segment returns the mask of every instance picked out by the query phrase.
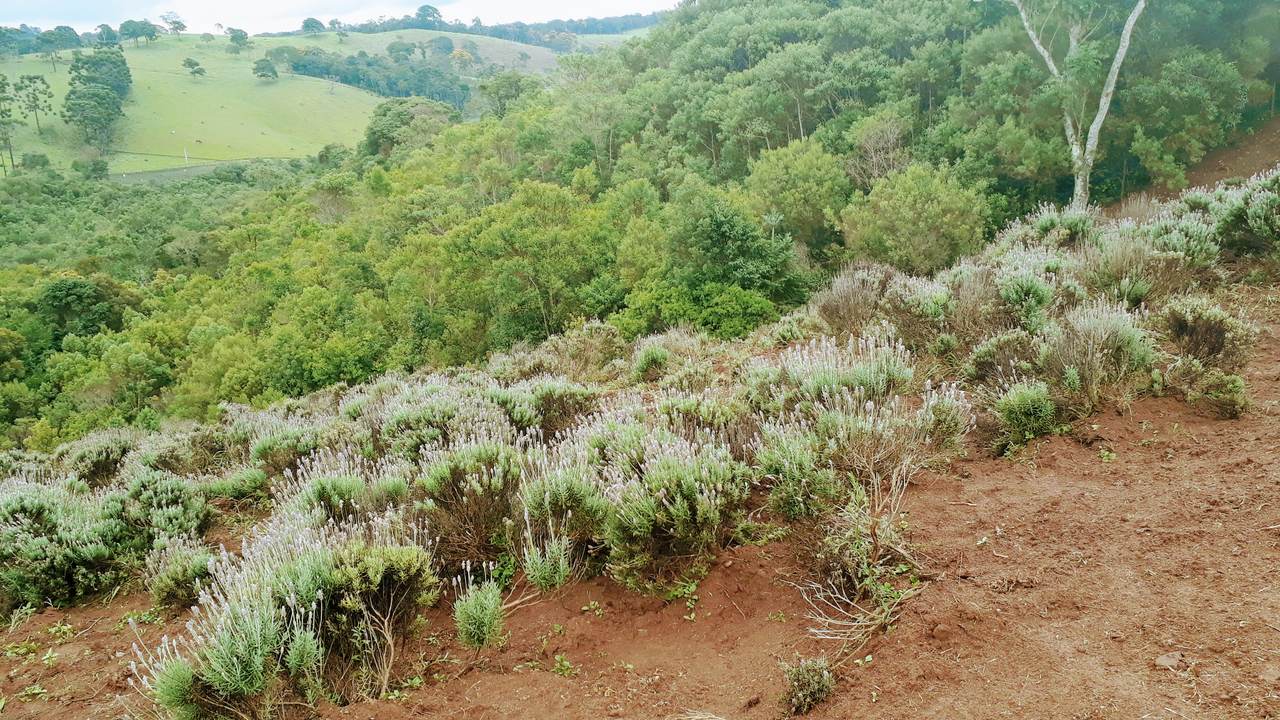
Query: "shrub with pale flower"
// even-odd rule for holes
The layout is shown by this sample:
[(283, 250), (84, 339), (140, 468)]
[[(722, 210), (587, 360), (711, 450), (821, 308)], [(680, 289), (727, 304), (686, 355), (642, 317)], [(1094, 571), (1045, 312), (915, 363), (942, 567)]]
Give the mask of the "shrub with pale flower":
[(1092, 413), (1105, 399), (1127, 400), (1138, 385), (1148, 381), (1155, 354), (1151, 338), (1141, 326), (1140, 317), (1123, 306), (1096, 299), (1070, 311), (1040, 334), (1039, 366), (1045, 378), (1051, 382), (1060, 404), (1077, 417)]

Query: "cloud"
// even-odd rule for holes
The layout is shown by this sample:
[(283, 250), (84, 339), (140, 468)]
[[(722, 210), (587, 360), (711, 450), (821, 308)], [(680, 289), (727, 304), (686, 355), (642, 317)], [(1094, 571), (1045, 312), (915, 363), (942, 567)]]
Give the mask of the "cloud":
[[(104, 22), (116, 26), (124, 19), (147, 18), (157, 22), (161, 13), (172, 10), (181, 16), (193, 32), (213, 31), (215, 24), (244, 28), (252, 33), (284, 31), (298, 28), (305, 17), (316, 17), (324, 21), (335, 18), (348, 22), (358, 22), (383, 16), (397, 17), (413, 13), (423, 2), (344, 0), (225, 0), (217, 3), (196, 0), (0, 0), (0, 25), (14, 26), (24, 23), (47, 29), (64, 23), (84, 32)], [(468, 21), (478, 16), (486, 25), (516, 21), (539, 22), (554, 19), (615, 16), (671, 8), (678, 0), (610, 0), (604, 3), (585, 0), (556, 0), (534, 3), (505, 0), (442, 0), (435, 3), (446, 19)]]

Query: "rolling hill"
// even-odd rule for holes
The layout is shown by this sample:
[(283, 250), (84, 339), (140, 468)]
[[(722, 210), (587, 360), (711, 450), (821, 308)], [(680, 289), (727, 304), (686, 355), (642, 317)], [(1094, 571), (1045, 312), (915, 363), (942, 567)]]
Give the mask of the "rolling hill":
[[(254, 47), (238, 56), (225, 52), (226, 41), (202, 42), (198, 36), (166, 37), (150, 45), (124, 44), (124, 51), (135, 81), (109, 167), (113, 176), (207, 164), (211, 162), (262, 157), (303, 157), (332, 142), (355, 143), (379, 97), (363, 90), (308, 77), (283, 73), (277, 82), (264, 82), (253, 77), (249, 66), (267, 50), (280, 45), (317, 46), (330, 51), (381, 53), (392, 40), (423, 41), (439, 35), (449, 36), (458, 44), (473, 40), (485, 61), (535, 72), (545, 72), (555, 67), (555, 54), (549, 50), (488, 37), (420, 30), (369, 34), (353, 33), (341, 44), (334, 32), (310, 36), (254, 37)], [(41, 120), (45, 132), (38, 136), (33, 124), (19, 128), (14, 141), (15, 154), (45, 153), (56, 166), (67, 167), (84, 152), (72, 129), (55, 116)], [(44, 75), (54, 91), (54, 109), (57, 113), (67, 88), (67, 62), (58, 62), (56, 73), (48, 62), (34, 55), (0, 61), (0, 71), (12, 80), (23, 74)], [(181, 65), (187, 56), (199, 61), (208, 75), (193, 78)]]
[[(370, 54), (381, 55), (389, 43), (397, 40), (414, 43), (425, 42), (440, 36), (447, 37), (459, 48), (465, 43), (474, 43), (481, 55), (482, 60), (513, 69), (542, 73), (553, 71), (557, 63), (557, 54), (550, 49), (486, 36), (429, 30), (409, 29), (378, 33), (351, 33), (341, 42), (336, 33), (328, 32), (311, 35), (261, 36), (253, 38), (256, 45), (252, 52), (259, 54), (272, 47), (286, 45), (298, 47), (318, 47), (330, 52), (355, 53), (362, 50)], [(522, 59), (522, 53), (528, 54), (528, 59)], [(620, 36), (593, 36), (625, 38)]]

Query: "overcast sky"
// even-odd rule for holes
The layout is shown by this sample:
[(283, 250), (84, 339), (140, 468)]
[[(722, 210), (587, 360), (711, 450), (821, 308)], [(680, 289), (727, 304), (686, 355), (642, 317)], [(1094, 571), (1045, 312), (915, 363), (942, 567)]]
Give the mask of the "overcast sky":
[[(104, 22), (117, 27), (122, 20), (146, 18), (158, 22), (160, 14), (169, 10), (177, 12), (194, 32), (211, 31), (216, 23), (239, 27), (254, 33), (297, 29), (305, 17), (314, 16), (326, 22), (332, 18), (355, 22), (386, 16), (397, 17), (412, 13), (424, 1), (368, 0), (0, 0), (0, 25), (15, 26), (23, 23), (48, 29), (56, 25), (69, 25), (81, 31), (89, 30)], [(504, 0), (425, 0), (437, 7), (446, 19), (469, 21), (478, 16), (487, 24), (517, 21), (535, 22), (556, 19), (612, 16), (671, 8), (678, 0), (546, 0), (539, 2)]]

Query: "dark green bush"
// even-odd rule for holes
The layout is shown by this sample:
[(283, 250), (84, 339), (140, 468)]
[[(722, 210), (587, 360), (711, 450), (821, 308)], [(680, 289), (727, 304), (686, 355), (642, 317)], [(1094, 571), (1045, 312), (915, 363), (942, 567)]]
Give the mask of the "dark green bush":
[(374, 545), (355, 543), (342, 548), (336, 554), (328, 580), (325, 621), (322, 642), (327, 651), (329, 666), (325, 672), (342, 698), (363, 699), (380, 697), (389, 690), (390, 674), (400, 643), (421, 611), (434, 605), (440, 597), (441, 582), (435, 572), (431, 554), (418, 545)]
[(1219, 369), (1231, 373), (1243, 367), (1251, 354), (1257, 333), (1255, 328), (1204, 297), (1188, 297), (1179, 299), (1169, 304), (1162, 316), (1163, 323), (1172, 341), (1181, 353), (1194, 358), (1206, 366)]
[(1218, 418), (1232, 419), (1241, 417), (1250, 407), (1250, 402), (1245, 381), (1239, 375), (1227, 373), (1217, 368), (1210, 368), (1196, 379), (1187, 392), (1187, 400), (1194, 407), (1201, 409)]
[(1036, 357), (1036, 351), (1032, 336), (1022, 328), (1002, 332), (987, 338), (974, 347), (964, 368), (964, 374), (970, 380), (977, 383), (989, 383), (997, 380), (1003, 376), (1028, 371)]
[(765, 431), (761, 445), (756, 454), (755, 462), (759, 472), (770, 487), (769, 500), (771, 508), (791, 520), (815, 515), (825, 508), (836, 496), (838, 491), (834, 469), (823, 466), (821, 457), (816, 448), (817, 438), (811, 432), (786, 428), (772, 428)]
[(445, 568), (457, 571), (463, 563), (494, 560), (510, 545), (510, 528), (514, 515), (514, 503), (522, 475), (521, 453), (513, 447), (497, 441), (484, 440), (465, 443), (425, 460), (417, 484), (425, 497), (422, 506), (433, 530), (439, 536), (439, 558)]
[(212, 553), (198, 542), (187, 539), (172, 540), (166, 547), (153, 552), (148, 559), (145, 577), (146, 585), (154, 603), (158, 606), (187, 607), (195, 602), (200, 583), (209, 576), (209, 564), (213, 558)]
[(1046, 383), (1035, 381), (1024, 381), (1008, 387), (995, 401), (993, 409), (1001, 424), (1002, 432), (997, 448), (1001, 453), (1020, 447), (1030, 440), (1055, 431), (1057, 419), (1057, 409)]
[(727, 525), (747, 492), (749, 479), (746, 468), (730, 458), (726, 450), (707, 446), (683, 448), (678, 445), (665, 445), (651, 437), (645, 439), (643, 461), (636, 467), (640, 474), (623, 486), (606, 524), (605, 539), (609, 552), (609, 568), (616, 580), (631, 588), (644, 591), (661, 590), (703, 570), (705, 555), (718, 544)]

